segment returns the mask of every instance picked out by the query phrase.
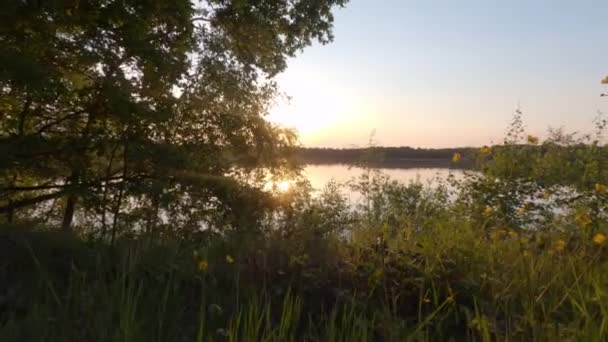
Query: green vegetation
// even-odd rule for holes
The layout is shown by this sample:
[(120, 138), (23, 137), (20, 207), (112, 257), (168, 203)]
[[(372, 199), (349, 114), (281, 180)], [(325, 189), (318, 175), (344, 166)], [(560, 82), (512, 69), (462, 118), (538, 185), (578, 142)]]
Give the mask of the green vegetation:
[(222, 224), (233, 224), (228, 220), (255, 222), (254, 211), (265, 203), (265, 198), (258, 190), (266, 175), (289, 171), (288, 155), (295, 140), (295, 133), (269, 123), (264, 117), (277, 91), (274, 76), (285, 69), (287, 60), (314, 41), (326, 43), (332, 40), (332, 8), (344, 5), (346, 0), (280, 0), (245, 1), (135, 0), (87, 2), (68, 1), (7, 1), (0, 5), (0, 213), (7, 214), (9, 222), (37, 216), (41, 221), (57, 223), (65, 230), (86, 227), (113, 239), (137, 226), (149, 230), (159, 225), (159, 216), (179, 217), (181, 229), (196, 230), (202, 221), (213, 221), (222, 213)]
[[(84, 231), (80, 234), (24, 223), (3, 226), (0, 238), (2, 295), (0, 334), (7, 341), (40, 340), (141, 341), (269, 341), (536, 340), (605, 340), (608, 336), (608, 197), (605, 147), (587, 136), (579, 139), (556, 132), (543, 144), (515, 129), (500, 148), (481, 147), (476, 156), (482, 173), (471, 172), (462, 180), (451, 178), (429, 187), (419, 183), (401, 184), (373, 170), (346, 184), (330, 183), (323, 192), (314, 197), (304, 181), (272, 196), (273, 208), (265, 211), (265, 219), (256, 224), (222, 229), (209, 228), (192, 232), (144, 231), (121, 236), (112, 243), (102, 236)], [(359, 192), (363, 198), (352, 208), (343, 194), (346, 189)]]
[[(545, 141), (525, 134), (520, 111), (516, 114), (503, 145), (453, 152), (443, 157), (457, 164), (474, 161), (477, 170), (430, 185), (394, 182), (373, 169), (346, 184), (329, 183), (321, 194), (315, 194), (290, 161), (296, 135), (263, 119), (276, 91), (273, 77), (285, 68), (287, 59), (314, 41), (331, 41), (332, 7), (345, 5), (346, 0), (286, 1), (149, 1), (129, 0), (91, 3), (78, 1), (12, 1), (0, 5), (0, 225), (0, 340), (5, 341), (360, 341), (515, 340), (519, 341), (608, 340), (608, 148), (601, 142), (607, 121), (598, 117), (595, 136), (579, 136), (555, 129)], [(296, 183), (284, 192), (264, 191), (264, 185), (270, 178), (295, 177)], [(362, 199), (353, 206), (344, 191), (358, 192)], [(365, 150), (365, 165), (372, 165), (374, 149)]]
[[(355, 148), (297, 148), (294, 153), (297, 161), (304, 164), (336, 164), (359, 165), (371, 166), (385, 168), (430, 167), (453, 168), (473, 168), (475, 165), (474, 161), (477, 148), (446, 148), (438, 149), (403, 147), (379, 147)], [(464, 160), (457, 164), (451, 163), (450, 161), (454, 153), (461, 153)], [(371, 154), (375, 157), (371, 160), (365, 157)]]

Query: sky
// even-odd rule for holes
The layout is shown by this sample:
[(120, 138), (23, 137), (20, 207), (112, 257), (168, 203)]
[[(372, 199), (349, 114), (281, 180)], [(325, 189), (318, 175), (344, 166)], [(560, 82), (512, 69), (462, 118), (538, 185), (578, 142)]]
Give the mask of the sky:
[(598, 110), (608, 114), (608, 97), (600, 97), (608, 88), (600, 82), (608, 73), (608, 1), (604, 0), (460, 0), (351, 0), (346, 7), (335, 11), (334, 41), (327, 45), (314, 44), (289, 61), (287, 70), (276, 79), (280, 88), (285, 95), (278, 98), (269, 115), (270, 121), (297, 129), (302, 145), (312, 147), (345, 147), (366, 146), (373, 135), (376, 144), (385, 146), (442, 147), (475, 146), (501, 142), (514, 112), (518, 107), (522, 110), (528, 133), (544, 138), (549, 127), (563, 127), (568, 131), (591, 132)]

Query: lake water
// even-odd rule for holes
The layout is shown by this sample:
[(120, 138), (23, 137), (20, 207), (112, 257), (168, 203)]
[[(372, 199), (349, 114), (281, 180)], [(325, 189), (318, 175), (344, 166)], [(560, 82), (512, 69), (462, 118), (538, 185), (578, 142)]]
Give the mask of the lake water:
[[(367, 171), (363, 168), (337, 164), (332, 165), (307, 165), (304, 169), (304, 174), (308, 179), (315, 190), (321, 190), (332, 179), (339, 183), (344, 183), (360, 176)], [(451, 174), (457, 179), (464, 177), (464, 171), (459, 169), (437, 168), (378, 168), (377, 170), (388, 176), (392, 179), (405, 183), (418, 180), (423, 184), (433, 186), (433, 182), (439, 179), (445, 179)], [(360, 196), (344, 189), (346, 195), (351, 202), (357, 202)]]
[[(336, 164), (337, 165), (307, 165), (303, 172), (310, 182), (313, 188), (317, 189), (321, 189), (332, 179), (340, 183), (345, 182), (362, 175), (366, 170), (362, 168)], [(380, 168), (377, 169), (391, 178), (406, 183), (411, 181), (420, 180), (424, 184), (431, 182), (438, 178), (445, 179), (451, 174), (458, 178), (464, 175), (463, 171), (458, 169), (438, 168)]]

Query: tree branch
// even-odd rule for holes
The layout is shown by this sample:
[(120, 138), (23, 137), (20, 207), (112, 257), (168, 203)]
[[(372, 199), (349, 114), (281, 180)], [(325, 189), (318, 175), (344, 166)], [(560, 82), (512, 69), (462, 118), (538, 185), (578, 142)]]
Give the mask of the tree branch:
[(195, 17), (191, 19), (192, 22), (199, 21), (213, 22), (212, 21), (212, 20), (208, 18), (204, 17)]
[(67, 115), (52, 122), (48, 123), (40, 128), (38, 129), (37, 134), (41, 134), (48, 129), (55, 125), (59, 124), (64, 121), (76, 116), (80, 115), (84, 113), (84, 111), (77, 111), (75, 112)]
[(64, 195), (68, 191), (64, 190), (56, 192), (35, 197), (12, 202), (7, 205), (0, 208), (0, 213), (6, 213), (12, 210), (28, 206), (54, 199), (58, 198)]

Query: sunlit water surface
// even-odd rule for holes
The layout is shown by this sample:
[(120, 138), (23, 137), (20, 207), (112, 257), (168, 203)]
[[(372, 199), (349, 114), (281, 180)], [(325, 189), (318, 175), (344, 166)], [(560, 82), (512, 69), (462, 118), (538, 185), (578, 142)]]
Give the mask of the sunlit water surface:
[[(332, 180), (340, 184), (344, 184), (361, 176), (365, 173), (369, 171), (363, 168), (338, 164), (333, 165), (307, 165), (304, 169), (304, 175), (309, 181), (313, 189), (318, 193)], [(451, 174), (457, 179), (464, 177), (464, 171), (456, 169), (440, 168), (378, 168), (373, 171), (378, 171), (392, 179), (406, 184), (412, 181), (418, 181), (425, 185), (432, 187), (437, 185), (439, 180), (446, 180)], [(360, 194), (352, 192), (348, 187), (343, 187), (342, 191), (351, 203), (355, 203), (361, 198)], [(277, 183), (279, 190), (287, 190), (290, 183), (284, 182)]]
[[(368, 171), (359, 167), (352, 167), (345, 165), (307, 165), (304, 170), (304, 174), (310, 182), (313, 188), (318, 190), (323, 188), (332, 179), (339, 183), (342, 183), (361, 176)], [(451, 173), (456, 177), (462, 177), (464, 171), (444, 168), (381, 168), (375, 169), (395, 180), (405, 183), (418, 180), (423, 184), (432, 183), (438, 179), (446, 179)]]

